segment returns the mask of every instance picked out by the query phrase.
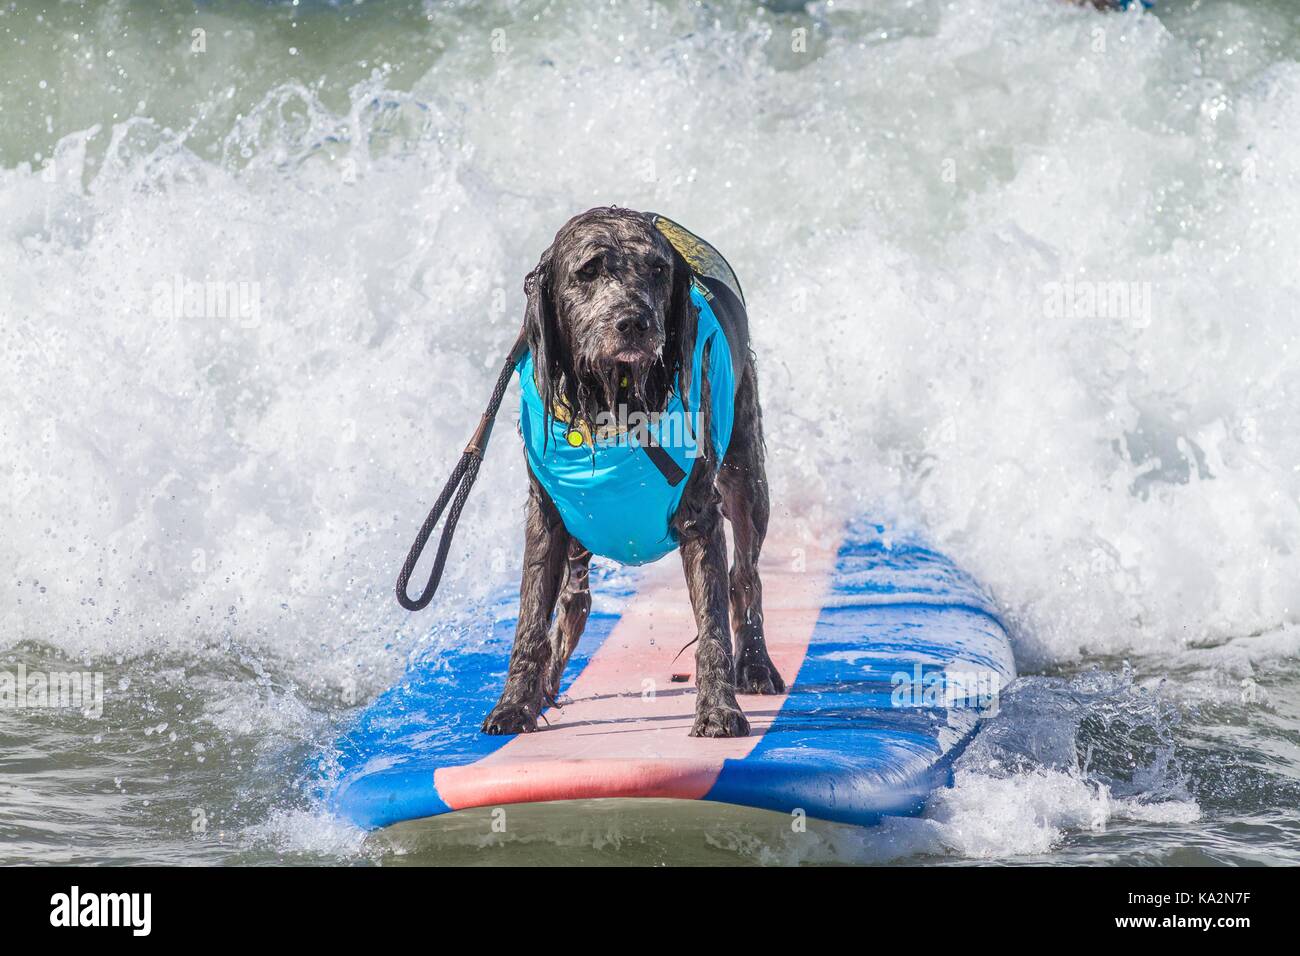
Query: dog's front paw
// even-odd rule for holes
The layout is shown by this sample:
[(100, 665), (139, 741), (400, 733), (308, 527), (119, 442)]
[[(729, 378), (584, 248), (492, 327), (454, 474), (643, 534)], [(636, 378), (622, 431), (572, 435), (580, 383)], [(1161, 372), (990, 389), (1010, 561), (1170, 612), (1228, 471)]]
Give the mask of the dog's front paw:
[(503, 701), (497, 704), (484, 721), (481, 732), (491, 735), (503, 735), (534, 732), (537, 727), (537, 717), (535, 712), (523, 704)]
[(764, 653), (763, 660), (745, 661), (738, 661), (736, 665), (735, 681), (737, 694), (776, 695), (785, 693), (786, 689), (785, 683), (773, 664)]
[(697, 708), (696, 717), (690, 735), (694, 737), (705, 737), (720, 738), (743, 737), (749, 735), (749, 723), (738, 707), (734, 705), (719, 704)]

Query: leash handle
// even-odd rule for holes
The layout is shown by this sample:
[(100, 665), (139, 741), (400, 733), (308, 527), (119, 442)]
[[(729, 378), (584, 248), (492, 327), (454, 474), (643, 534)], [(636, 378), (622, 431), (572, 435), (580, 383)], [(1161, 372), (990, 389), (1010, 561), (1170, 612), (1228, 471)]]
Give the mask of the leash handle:
[[(527, 350), (526, 332), (521, 330), (502, 369), (479, 424), (417, 534), (397, 579), (396, 592), (398, 603), (407, 610), (413, 612), (421, 610), (431, 602), (439, 586), (453, 536), (463, 508), (475, 481), (490, 439), (495, 419), (516, 366)], [(433, 531), (450, 501), (451, 509), (448, 513), (428, 581), (420, 595), (413, 600), (408, 594), (409, 579), (424, 550)]]

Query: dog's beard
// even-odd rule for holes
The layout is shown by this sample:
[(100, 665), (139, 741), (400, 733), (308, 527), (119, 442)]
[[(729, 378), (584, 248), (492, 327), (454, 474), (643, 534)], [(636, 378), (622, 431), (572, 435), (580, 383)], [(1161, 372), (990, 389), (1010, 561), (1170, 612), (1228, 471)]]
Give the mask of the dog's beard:
[(660, 411), (658, 404), (666, 398), (666, 388), (659, 385), (668, 376), (662, 355), (657, 354), (638, 361), (618, 361), (606, 357), (580, 356), (575, 366), (579, 382), (578, 393), (579, 413), (591, 420), (601, 411), (613, 411), (622, 400), (630, 406), (648, 411)]
[(652, 361), (642, 362), (623, 365), (619, 375), (620, 385), (625, 378), (627, 382), (627, 395), (630, 403), (648, 409), (650, 396), (648, 392), (648, 386), (652, 371), (657, 363), (662, 369), (662, 357), (657, 357)]

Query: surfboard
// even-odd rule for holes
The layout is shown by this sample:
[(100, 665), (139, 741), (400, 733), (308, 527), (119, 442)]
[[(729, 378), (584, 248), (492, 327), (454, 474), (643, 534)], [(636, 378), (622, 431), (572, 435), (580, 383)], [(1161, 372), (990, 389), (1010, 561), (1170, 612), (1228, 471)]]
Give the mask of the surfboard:
[(565, 673), (559, 705), (548, 709), (536, 733), (486, 736), (479, 729), (503, 686), (515, 621), (513, 604), (502, 604), (480, 634), (413, 664), (400, 682), (361, 711), (337, 741), (325, 798), (333, 813), (367, 829), (469, 808), (593, 798), (667, 798), (716, 801), (862, 825), (876, 824), (883, 816), (917, 814), (934, 788), (951, 784), (953, 762), (987, 718), (996, 713), (998, 695), (1016, 676), (1008, 635), (987, 592), (945, 556), (915, 541), (893, 539), (884, 526), (857, 519), (824, 540), (768, 540), (763, 561), (765, 628), (770, 655), (788, 685), (785, 695), (738, 697), (752, 728), (744, 739), (691, 738), (695, 697), (692, 650), (673, 658), (696, 633), (680, 564), (672, 554), (611, 590), (592, 573), (596, 601), (584, 635)]

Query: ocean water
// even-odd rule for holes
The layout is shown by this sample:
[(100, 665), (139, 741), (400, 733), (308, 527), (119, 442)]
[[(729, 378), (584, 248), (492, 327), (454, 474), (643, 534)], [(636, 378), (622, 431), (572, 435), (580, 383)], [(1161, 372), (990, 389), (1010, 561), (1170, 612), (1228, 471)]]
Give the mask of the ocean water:
[[(1053, 0), (891, 0), (796, 3), (104, 3), (0, 6), (0, 672), (98, 674), (103, 709), (0, 708), (0, 863), (547, 862), (1294, 864), (1300, 861), (1300, 337), (1300, 8), (1289, 1), (1158, 0), (1155, 10), (1107, 14)], [(724, 807), (560, 805), (530, 810), (539, 824), (497, 836), (480, 813), (368, 836), (325, 817), (311, 795), (337, 727), (420, 656), (475, 637), (475, 609), (510, 580), (520, 558), (524, 469), (505, 422), (469, 506), (436, 610), (412, 618), (394, 604), (390, 583), (429, 500), (472, 429), (521, 315), (523, 277), (566, 217), (606, 202), (669, 213), (722, 248), (746, 286), (759, 362), (777, 520), (808, 534), (859, 511), (925, 535), (989, 586), (1010, 625), (1022, 676), (922, 817), (867, 830), (819, 825), (797, 840), (783, 819)]]

